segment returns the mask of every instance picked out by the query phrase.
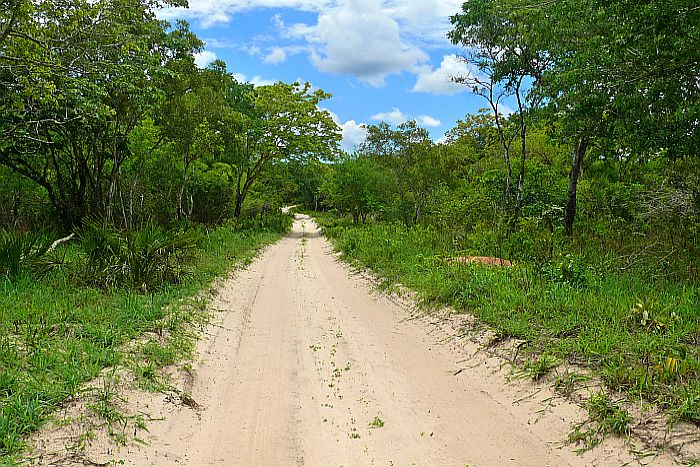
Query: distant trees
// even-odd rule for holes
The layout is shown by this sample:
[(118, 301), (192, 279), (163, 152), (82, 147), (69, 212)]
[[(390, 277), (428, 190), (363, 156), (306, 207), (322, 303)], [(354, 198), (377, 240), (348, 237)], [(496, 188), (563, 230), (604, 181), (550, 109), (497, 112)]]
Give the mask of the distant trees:
[[(88, 216), (126, 227), (153, 215), (166, 222), (206, 218), (193, 212), (198, 204), (193, 191), (203, 194), (192, 174), (208, 177), (208, 186), (222, 188), (218, 182), (212, 184), (210, 170), (217, 170), (229, 186), (218, 195), (226, 200), (231, 192), (232, 215), (240, 218), (247, 193), (274, 160), (302, 158), (333, 158), (339, 138), (338, 128), (327, 113), (316, 106), (329, 95), (301, 84), (278, 84), (256, 88), (249, 84), (238, 83), (219, 60), (203, 71), (195, 66), (193, 54), (204, 44), (190, 32), (186, 22), (177, 22), (174, 26), (157, 19), (153, 10), (162, 5), (182, 5), (182, 1), (130, 0), (73, 0), (66, 2), (4, 0), (0, 14), (0, 164), (10, 169), (3, 177), (23, 177), (41, 188), (62, 230), (73, 230)], [(212, 218), (222, 220), (226, 212)], [(157, 171), (144, 172), (149, 166)]]
[[(697, 79), (699, 68), (697, 53), (697, 25), (700, 21), (700, 11), (691, 0), (639, 2), (567, 1), (532, 4), (523, 0), (475, 1), (465, 2), (462, 12), (452, 17), (453, 30), (449, 34), (451, 41), (470, 47), (468, 55), (476, 57), (481, 69), (485, 69), (507, 88), (523, 83), (518, 77), (526, 77), (529, 90), (526, 97), (532, 104), (543, 103), (551, 118), (556, 121), (557, 137), (572, 146), (564, 225), (568, 236), (573, 233), (578, 182), (586, 154), (592, 148), (600, 148), (604, 151), (614, 148), (632, 158), (696, 156), (700, 147), (698, 101), (700, 85)], [(518, 98), (520, 116), (526, 115)]]

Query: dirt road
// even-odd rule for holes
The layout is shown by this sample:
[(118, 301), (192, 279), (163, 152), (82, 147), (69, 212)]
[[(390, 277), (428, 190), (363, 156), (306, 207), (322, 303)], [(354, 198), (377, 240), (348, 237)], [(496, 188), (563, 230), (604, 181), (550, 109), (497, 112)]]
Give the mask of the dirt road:
[(425, 320), (409, 320), (407, 309), (372, 292), (364, 279), (352, 275), (348, 268), (341, 265), (311, 219), (299, 215), (291, 234), (268, 250), (248, 269), (235, 276), (220, 289), (216, 305), (221, 313), (208, 338), (201, 342), (190, 393), (201, 409), (164, 404), (164, 420), (149, 425), (148, 446), (135, 446), (114, 454), (128, 465), (325, 466), (503, 466), (619, 465), (630, 460), (627, 450), (613, 442), (581, 458), (563, 443), (573, 421), (580, 417), (580, 408), (562, 401), (553, 403), (546, 388), (536, 388), (530, 383), (507, 383), (498, 362), (484, 357), (472, 361), (456, 346), (439, 343), (444, 340)]

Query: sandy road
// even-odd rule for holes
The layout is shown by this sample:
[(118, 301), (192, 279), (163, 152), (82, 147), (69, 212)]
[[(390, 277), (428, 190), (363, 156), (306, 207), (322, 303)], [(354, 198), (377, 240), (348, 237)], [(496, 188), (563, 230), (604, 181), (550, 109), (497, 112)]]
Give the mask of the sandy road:
[(465, 466), (513, 465), (517, 466), (618, 465), (628, 460), (624, 450), (615, 445), (580, 458), (562, 443), (576, 411), (563, 404), (554, 415), (539, 423), (533, 414), (538, 405), (513, 404), (518, 389), (507, 389), (502, 375), (482, 366), (454, 374), (460, 355), (451, 347), (439, 344), (425, 322), (406, 319), (407, 311), (385, 298), (372, 294), (364, 281), (350, 274), (338, 261), (310, 218), (299, 215), (291, 234), (267, 250), (250, 268), (238, 274), (221, 288), (215, 304), (221, 317), (208, 338), (201, 342), (190, 394), (202, 409), (170, 408), (164, 421), (151, 424), (147, 446), (133, 447), (117, 455), (128, 465), (325, 466)]

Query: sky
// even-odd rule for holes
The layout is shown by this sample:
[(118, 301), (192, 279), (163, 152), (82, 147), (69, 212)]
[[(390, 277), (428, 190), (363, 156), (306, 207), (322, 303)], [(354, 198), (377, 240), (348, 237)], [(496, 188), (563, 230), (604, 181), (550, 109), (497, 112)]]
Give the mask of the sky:
[(474, 113), (487, 105), (483, 98), (471, 94), (466, 86), (453, 83), (450, 77), (467, 75), (467, 65), (459, 58), (465, 53), (462, 48), (451, 44), (445, 36), (450, 29), (449, 17), (461, 9), (462, 0), (189, 0), (189, 8), (166, 8), (158, 15), (167, 20), (186, 19), (192, 29), (206, 44), (204, 50), (196, 56), (197, 66), (204, 67), (215, 59), (222, 59), (238, 79), (260, 85), (276, 82), (307, 81), (334, 96), (320, 104), (331, 113), (343, 132), (343, 146), (347, 151), (363, 141), (365, 134), (362, 125), (385, 121), (395, 126), (412, 118), (429, 131), (434, 141), (439, 141), (466, 113)]

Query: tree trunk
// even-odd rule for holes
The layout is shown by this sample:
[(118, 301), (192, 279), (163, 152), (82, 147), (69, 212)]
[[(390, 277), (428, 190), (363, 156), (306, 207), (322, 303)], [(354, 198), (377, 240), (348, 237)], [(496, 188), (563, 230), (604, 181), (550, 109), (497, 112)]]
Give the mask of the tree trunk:
[(12, 208), (12, 219), (14, 227), (18, 227), (20, 223), (20, 210), (22, 194), (21, 190), (17, 189), (14, 193), (14, 200)]
[(569, 174), (568, 191), (567, 201), (565, 211), (564, 222), (565, 232), (567, 236), (573, 236), (573, 226), (576, 214), (577, 192), (577, 188), (580, 174), (583, 166), (583, 162), (589, 143), (588, 136), (583, 136), (575, 146), (572, 155), (572, 166)]
[(188, 180), (189, 161), (189, 157), (185, 155), (184, 161), (183, 172), (183, 176), (181, 181), (181, 185), (178, 193), (177, 202), (177, 217), (178, 221), (182, 221), (186, 216), (184, 209), (184, 199), (186, 192), (186, 187)]
[(521, 213), (523, 201), (525, 165), (527, 155), (526, 138), (527, 125), (526, 124), (526, 110), (523, 104), (520, 92), (523, 78), (521, 77), (516, 89), (516, 95), (518, 104), (521, 145), (521, 152), (517, 193), (514, 219), (516, 222)]

